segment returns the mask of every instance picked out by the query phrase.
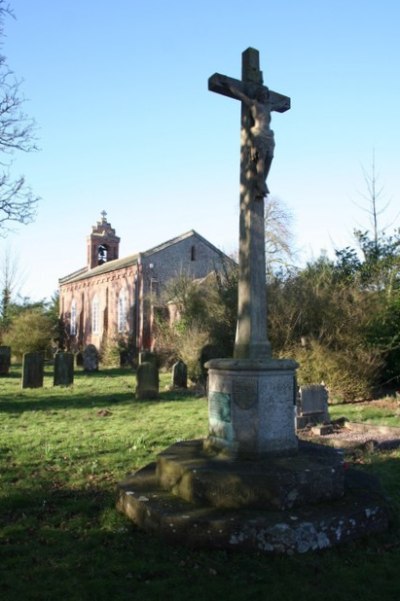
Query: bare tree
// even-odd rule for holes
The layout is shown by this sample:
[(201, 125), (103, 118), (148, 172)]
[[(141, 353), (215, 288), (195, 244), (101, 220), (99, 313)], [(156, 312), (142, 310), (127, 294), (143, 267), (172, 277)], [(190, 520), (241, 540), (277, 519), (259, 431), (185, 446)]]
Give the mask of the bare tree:
[(380, 236), (388, 226), (380, 227), (379, 218), (386, 210), (390, 204), (390, 199), (385, 202), (384, 197), (384, 186), (380, 184), (379, 175), (376, 168), (375, 154), (375, 150), (373, 148), (371, 164), (369, 170), (362, 166), (363, 177), (366, 189), (366, 193), (359, 193), (366, 203), (362, 205), (355, 203), (361, 209), (368, 214), (372, 230), (372, 236), (376, 249), (378, 248)]
[(268, 196), (265, 202), (265, 230), (266, 252), (267, 269), (270, 271), (273, 266), (285, 264), (292, 259), (294, 254), (293, 245), (293, 235), (291, 229), (293, 219), (292, 215), (283, 202), (275, 197)]
[(0, 327), (3, 331), (9, 326), (11, 318), (10, 313), (10, 307), (16, 294), (17, 295), (25, 275), (21, 271), (19, 265), (18, 257), (8, 248), (4, 253), (0, 260)]
[[(9, 68), (5, 57), (0, 54), (0, 187), (0, 235), (7, 231), (6, 222), (17, 222), (25, 224), (31, 222), (35, 216), (38, 199), (27, 185), (24, 176), (13, 177), (11, 170), (14, 155), (17, 151), (26, 152), (36, 150), (35, 139), (35, 123), (22, 111), (25, 100), (20, 94), (20, 83)], [(4, 0), (0, 0), (0, 43), (4, 33), (4, 21), (6, 16), (14, 16), (9, 6)]]

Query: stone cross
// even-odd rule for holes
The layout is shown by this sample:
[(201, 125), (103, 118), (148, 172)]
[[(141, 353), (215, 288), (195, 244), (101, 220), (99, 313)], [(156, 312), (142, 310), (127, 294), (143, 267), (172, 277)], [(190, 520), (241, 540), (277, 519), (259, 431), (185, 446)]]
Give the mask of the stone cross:
[(264, 196), (269, 192), (265, 181), (272, 161), (274, 144), (273, 133), (269, 127), (271, 111), (284, 112), (290, 108), (290, 98), (272, 91), (263, 85), (263, 78), (259, 66), (259, 52), (249, 47), (242, 55), (242, 80), (237, 80), (217, 73), (211, 76), (208, 83), (209, 90), (241, 101), (241, 152), (240, 175), (240, 214), (238, 316), (234, 353), (234, 357), (240, 359), (268, 359), (271, 355), (271, 349), (267, 334), (267, 314), (265, 249)]

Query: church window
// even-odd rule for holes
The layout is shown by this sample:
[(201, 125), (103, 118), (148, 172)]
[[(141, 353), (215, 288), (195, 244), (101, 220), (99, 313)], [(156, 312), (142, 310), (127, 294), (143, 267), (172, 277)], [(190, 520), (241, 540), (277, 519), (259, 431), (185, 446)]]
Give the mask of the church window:
[(191, 248), (191, 261), (195, 261), (196, 259), (196, 249), (195, 245), (192, 245)]
[(70, 334), (71, 336), (75, 336), (77, 332), (77, 312), (76, 301), (77, 300), (73, 299), (71, 305), (70, 327)]
[(127, 316), (126, 299), (126, 290), (122, 289), (119, 294), (118, 299), (118, 310), (117, 314), (118, 324), (118, 333), (124, 333), (126, 329)]
[(92, 330), (93, 334), (98, 334), (99, 332), (99, 300), (97, 296), (95, 296), (92, 303)]

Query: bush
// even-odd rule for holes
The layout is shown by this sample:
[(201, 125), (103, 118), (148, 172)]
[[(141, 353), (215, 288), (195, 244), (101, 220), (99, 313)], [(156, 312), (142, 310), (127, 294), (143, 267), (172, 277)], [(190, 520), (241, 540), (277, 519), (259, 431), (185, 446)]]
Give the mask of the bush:
[(105, 339), (101, 346), (100, 356), (100, 360), (103, 366), (110, 367), (132, 366), (134, 357), (133, 346), (133, 342), (130, 337), (126, 338), (121, 336), (120, 338)]
[(316, 341), (311, 341), (307, 348), (299, 347), (292, 349), (290, 356), (300, 364), (297, 373), (299, 385), (319, 383), (324, 383), (328, 389), (330, 398), (346, 402), (350, 402), (359, 399), (366, 399), (371, 398), (378, 375), (383, 365), (383, 359), (376, 350), (361, 346), (337, 350), (329, 348)]
[[(357, 277), (350, 277), (347, 272), (324, 257), (320, 257), (317, 261), (308, 265), (302, 270), (296, 270), (283, 277), (275, 277), (269, 284), (269, 323), (272, 346), (276, 354), (294, 358), (300, 365), (298, 372), (299, 382), (304, 384), (325, 382), (331, 394), (344, 400), (370, 397), (379, 382), (386, 367), (385, 358), (385, 345), (383, 340), (382, 321), (379, 317), (382, 304), (382, 296), (377, 286), (367, 288), (361, 285)], [(382, 344), (377, 345), (377, 331), (381, 334)], [(393, 318), (389, 329), (393, 333)]]
[(202, 381), (204, 374), (202, 362), (203, 354), (203, 349), (209, 342), (209, 333), (194, 326), (189, 328), (179, 336), (177, 354), (179, 359), (183, 361), (187, 366), (188, 377), (194, 382)]
[(3, 344), (11, 346), (12, 352), (15, 357), (20, 360), (25, 352), (44, 351), (49, 358), (51, 356), (54, 336), (54, 321), (51, 316), (46, 314), (42, 308), (26, 309), (14, 318), (9, 329), (4, 335), (3, 340)]
[(200, 280), (194, 280), (186, 275), (181, 275), (168, 283), (165, 293), (165, 302), (172, 302), (176, 310), (176, 317), (172, 323), (166, 320), (164, 316), (159, 315), (156, 319), (156, 338), (157, 354), (162, 357), (164, 365), (170, 366), (179, 359), (186, 363), (188, 370), (188, 377), (195, 382), (204, 377), (203, 363), (211, 356), (228, 357), (232, 356), (236, 322), (237, 302), (237, 274), (235, 270), (226, 268), (222, 273), (212, 273)]

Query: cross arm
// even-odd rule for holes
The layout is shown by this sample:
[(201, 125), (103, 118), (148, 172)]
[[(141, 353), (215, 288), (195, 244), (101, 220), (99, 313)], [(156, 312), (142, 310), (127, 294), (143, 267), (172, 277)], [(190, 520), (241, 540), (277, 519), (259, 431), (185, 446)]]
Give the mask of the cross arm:
[(234, 88), (243, 93), (246, 93), (246, 89), (242, 81), (222, 75), (218, 73), (216, 73), (210, 77), (208, 81), (208, 90), (233, 98), (237, 99), (237, 96), (232, 92), (230, 88)]
[(291, 101), (290, 97), (274, 92), (270, 90), (271, 109), (278, 112), (283, 113), (291, 108)]
[(209, 90), (226, 96), (231, 98), (238, 99), (238, 96), (234, 94), (231, 89), (235, 89), (244, 94), (252, 96), (251, 92), (258, 88), (263, 88), (269, 92), (270, 110), (282, 113), (290, 109), (290, 98), (284, 95), (275, 92), (260, 84), (247, 83), (215, 72), (208, 80), (208, 88)]

